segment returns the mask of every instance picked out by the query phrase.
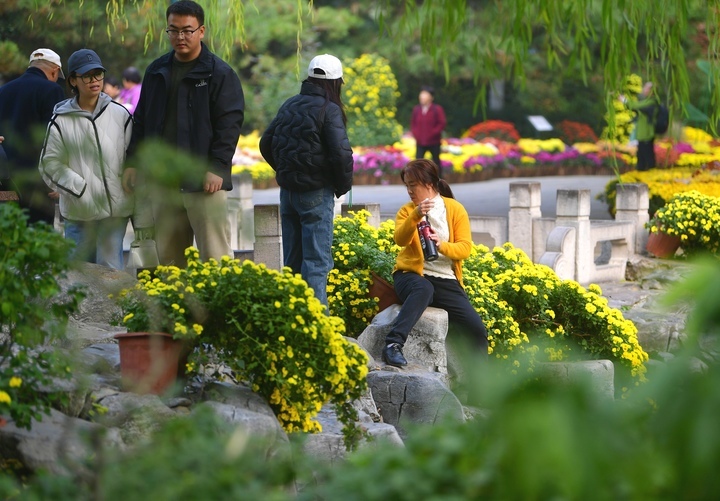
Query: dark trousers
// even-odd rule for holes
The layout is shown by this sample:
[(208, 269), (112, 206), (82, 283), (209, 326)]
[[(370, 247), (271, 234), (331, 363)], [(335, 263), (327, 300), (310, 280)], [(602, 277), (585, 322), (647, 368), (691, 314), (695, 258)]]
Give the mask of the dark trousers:
[(390, 331), (386, 337), (386, 344), (395, 343), (404, 345), (410, 332), (428, 306), (444, 309), (448, 314), (448, 334), (458, 332), (468, 337), (472, 344), (486, 355), (488, 346), (487, 331), (479, 315), (470, 302), (464, 290), (457, 280), (436, 278), (431, 276), (421, 276), (412, 272), (397, 271), (393, 275), (395, 291), (403, 303)]
[(639, 171), (646, 171), (656, 166), (656, 159), (654, 149), (654, 138), (649, 141), (639, 141), (637, 148), (637, 164), (636, 169)]
[(424, 158), (426, 152), (430, 151), (432, 159), (437, 166), (438, 167), (439, 177), (442, 178), (442, 169), (440, 157), (441, 145), (437, 144), (438, 145), (427, 145), (425, 146), (417, 145), (416, 154), (416, 159), (420, 159)]

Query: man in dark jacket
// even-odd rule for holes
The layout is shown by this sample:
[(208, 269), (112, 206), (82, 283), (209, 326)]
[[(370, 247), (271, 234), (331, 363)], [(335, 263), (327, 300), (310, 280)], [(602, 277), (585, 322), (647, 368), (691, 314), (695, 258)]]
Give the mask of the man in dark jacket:
[(300, 93), (285, 102), (261, 138), (260, 149), (262, 155), (276, 172), (276, 179), (281, 189), (280, 194), (284, 264), (303, 277), (320, 301), (327, 306), (327, 277), (333, 266), (332, 252), (334, 199), (348, 192), (352, 186), (353, 158), (345, 127), (346, 119), (341, 99), (342, 67), (340, 60), (328, 53), (314, 57), (308, 68), (308, 79), (302, 83)]
[(55, 194), (50, 191), (38, 172), (38, 162), (46, 127), (52, 115), (54, 106), (65, 98), (63, 89), (57, 82), (59, 78), (64, 78), (60, 56), (50, 49), (41, 48), (32, 52), (28, 68), (24, 74), (0, 87), (0, 134), (5, 138), (2, 145), (8, 158), (6, 169), (0, 164), (0, 191), (18, 191), (20, 206), (28, 212), (30, 222), (44, 221), (52, 225), (55, 217)]
[(440, 157), (442, 133), (446, 125), (446, 117), (443, 108), (439, 105), (434, 103), (434, 88), (427, 86), (423, 86), (419, 95), (419, 104), (414, 107), (411, 118), (411, 131), (416, 141), (416, 159), (421, 159), (425, 157), (426, 152), (430, 152), (433, 160), (437, 166), (441, 177), (442, 173)]
[[(155, 232), (160, 263), (185, 266), (184, 250), (196, 241), (203, 260), (232, 254), (226, 192), (232, 189), (231, 172), (232, 162), (244, 116), (244, 97), (241, 83), (235, 71), (202, 43), (205, 31), (203, 8), (193, 1), (177, 1), (168, 7), (166, 32), (173, 48), (171, 52), (155, 60), (146, 70), (139, 102), (134, 114), (135, 122), (131, 152), (145, 139), (156, 138), (198, 157), (197, 173), (179, 173), (177, 181), (152, 197)], [(132, 191), (135, 180), (135, 168), (128, 168), (123, 175), (125, 190)]]

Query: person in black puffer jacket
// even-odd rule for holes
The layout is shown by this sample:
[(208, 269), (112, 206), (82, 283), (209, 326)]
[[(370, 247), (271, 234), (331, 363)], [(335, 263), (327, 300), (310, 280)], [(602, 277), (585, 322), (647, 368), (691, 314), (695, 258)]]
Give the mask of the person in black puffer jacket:
[(308, 68), (308, 77), (302, 84), (300, 93), (284, 103), (260, 140), (260, 152), (275, 171), (280, 193), (284, 264), (303, 277), (320, 301), (327, 307), (327, 277), (333, 266), (332, 252), (334, 196), (340, 197), (349, 191), (352, 185), (353, 157), (346, 131), (346, 118), (341, 97), (341, 87), (344, 82), (341, 61), (332, 55), (326, 54), (314, 57)]

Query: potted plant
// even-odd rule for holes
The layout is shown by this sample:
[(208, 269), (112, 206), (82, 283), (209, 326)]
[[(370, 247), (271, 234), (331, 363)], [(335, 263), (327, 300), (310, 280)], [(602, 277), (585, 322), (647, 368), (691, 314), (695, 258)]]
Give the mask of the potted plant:
[(146, 272), (141, 273), (136, 288), (123, 293), (121, 299), (123, 322), (130, 330), (163, 331), (190, 344), (192, 348), (187, 364), (188, 372), (200, 370), (210, 357), (219, 358), (233, 370), (237, 378), (248, 383), (254, 391), (266, 398), (281, 424), (288, 431), (314, 432), (322, 429), (314, 417), (325, 403), (332, 403), (343, 425), (348, 444), (356, 443), (360, 432), (353, 424), (358, 416), (350, 402), (360, 397), (366, 388), (367, 358), (362, 349), (344, 338), (345, 327), (340, 318), (327, 316), (325, 309), (302, 278), (286, 268), (281, 271), (272, 270), (261, 264), (224, 257), (221, 261), (211, 259), (203, 263), (196, 248), (186, 250), (187, 267), (159, 266), (153, 276)]
[(202, 321), (207, 317), (207, 310), (197, 296), (185, 273), (175, 266), (160, 266), (153, 275), (149, 270), (141, 271), (138, 277), (139, 281), (134, 289), (125, 290), (120, 293), (119, 302), (122, 312), (122, 318), (116, 318), (114, 323), (124, 325), (128, 332), (115, 335), (119, 343), (121, 372), (124, 388), (139, 393), (163, 394), (173, 386), (179, 373), (183, 375), (189, 352), (194, 348), (194, 341), (203, 331)]
[(328, 281), (328, 299), (331, 313), (342, 318), (350, 335), (358, 336), (380, 310), (397, 301), (394, 295), (392, 273), (399, 248), (394, 242), (394, 221), (390, 220), (382, 223), (378, 229), (367, 223), (370, 213), (364, 209), (356, 212), (351, 211), (349, 217), (339, 217), (335, 219), (332, 251), (335, 268), (330, 273)]
[(657, 210), (653, 218), (645, 225), (650, 231), (647, 250), (659, 257), (666, 257), (662, 254), (674, 255), (675, 251), (667, 250), (658, 246), (669, 239), (671, 245), (675, 245), (675, 249), (681, 246), (685, 254), (691, 255), (700, 252), (718, 253), (720, 242), (720, 198), (702, 194), (697, 191), (693, 190), (676, 194), (666, 205)]

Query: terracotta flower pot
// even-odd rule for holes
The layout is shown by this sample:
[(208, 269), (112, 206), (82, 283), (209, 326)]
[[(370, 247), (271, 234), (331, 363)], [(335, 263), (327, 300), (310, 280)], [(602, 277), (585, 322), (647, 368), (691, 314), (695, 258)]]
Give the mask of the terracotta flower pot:
[(369, 296), (379, 298), (379, 311), (382, 311), (390, 306), (394, 304), (402, 304), (394, 289), (393, 285), (392, 285), (381, 277), (376, 272), (371, 272), (372, 281), (369, 287)]
[(164, 333), (121, 333), (114, 336), (118, 340), (120, 352), (120, 363), (123, 389), (141, 394), (150, 393), (160, 395), (169, 390), (176, 381), (179, 374), (183, 374), (189, 351), (187, 344), (182, 341), (173, 339), (172, 335)]
[(657, 232), (655, 233), (650, 233), (648, 239), (646, 247), (648, 252), (659, 258), (668, 258), (674, 256), (674, 255), (680, 246), (681, 242), (680, 238), (677, 236), (671, 235), (661, 232)]

